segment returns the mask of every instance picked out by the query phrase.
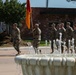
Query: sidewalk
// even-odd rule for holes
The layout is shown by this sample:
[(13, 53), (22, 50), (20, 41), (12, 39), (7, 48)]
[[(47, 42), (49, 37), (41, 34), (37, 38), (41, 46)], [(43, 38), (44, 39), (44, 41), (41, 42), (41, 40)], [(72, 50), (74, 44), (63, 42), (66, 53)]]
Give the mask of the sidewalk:
[[(3, 47), (5, 48), (0, 48), (0, 75), (22, 75), (21, 69), (19, 65), (15, 63), (14, 59), (17, 52), (16, 51), (13, 47)], [(22, 53), (20, 54), (25, 54), (29, 53), (27, 49), (26, 51), (22, 46), (21, 51)], [(23, 51), (23, 49), (24, 49), (24, 50)]]
[[(22, 75), (21, 69), (19, 65), (15, 63), (14, 59), (17, 52), (16, 51), (13, 47), (3, 47), (1, 48), (0, 46), (0, 75)], [(20, 47), (21, 53), (22, 54), (27, 54), (31, 53), (34, 54), (34, 51), (32, 47)], [(47, 52), (48, 53), (50, 52), (50, 47), (39, 47), (42, 51), (43, 53)], [(49, 51), (47, 51), (47, 50), (48, 50)]]
[[(16, 52), (12, 51), (7, 51), (3, 52), (5, 51), (0, 51), (0, 75), (18, 75), (19, 70), (17, 69), (17, 65), (14, 60), (15, 56), (14, 53)], [(22, 75), (21, 73), (20, 75)]]
[[(3, 56), (15, 56), (17, 52), (16, 51), (14, 48), (15, 47), (0, 47), (0, 57)], [(24, 47), (20, 47), (21, 53), (22, 54), (34, 53), (33, 54), (35, 53), (33, 47), (31, 45), (30, 47), (28, 46)], [(49, 53), (50, 47), (48, 46), (42, 46), (38, 48), (42, 50), (42, 53)], [(47, 50), (48, 50), (48, 51), (47, 52)]]

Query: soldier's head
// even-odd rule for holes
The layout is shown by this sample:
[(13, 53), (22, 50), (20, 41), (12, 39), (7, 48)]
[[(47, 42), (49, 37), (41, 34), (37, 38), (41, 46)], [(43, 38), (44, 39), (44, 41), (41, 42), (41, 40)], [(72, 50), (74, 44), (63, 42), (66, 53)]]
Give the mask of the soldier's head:
[(35, 28), (38, 28), (39, 26), (39, 24), (37, 22), (35, 25)]
[(13, 26), (14, 30), (17, 26), (17, 23), (14, 23)]
[(68, 27), (72, 24), (69, 22), (68, 22), (66, 23), (66, 27)]
[(55, 27), (55, 23), (52, 23), (51, 27), (53, 27), (51, 28)]
[(61, 28), (65, 27), (64, 26), (64, 23), (61, 23)]
[(60, 24), (59, 22), (56, 26), (57, 30), (58, 29), (60, 28)]

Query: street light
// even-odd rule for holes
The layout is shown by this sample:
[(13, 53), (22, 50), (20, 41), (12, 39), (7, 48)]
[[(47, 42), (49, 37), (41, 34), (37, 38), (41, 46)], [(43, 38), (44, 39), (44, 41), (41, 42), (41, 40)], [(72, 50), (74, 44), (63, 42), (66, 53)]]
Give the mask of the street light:
[(46, 8), (48, 8), (48, 0), (46, 0)]

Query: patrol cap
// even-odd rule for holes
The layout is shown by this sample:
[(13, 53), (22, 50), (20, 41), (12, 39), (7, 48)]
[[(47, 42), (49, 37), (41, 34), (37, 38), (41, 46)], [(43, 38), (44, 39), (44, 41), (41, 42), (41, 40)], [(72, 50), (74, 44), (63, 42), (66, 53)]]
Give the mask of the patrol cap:
[(64, 26), (64, 23), (61, 23), (62, 26)]
[(69, 25), (72, 23), (68, 22), (65, 24)]
[(12, 24), (16, 26), (17, 26), (17, 23)]
[(36, 23), (35, 26), (39, 27), (39, 25), (40, 24)]
[(52, 23), (52, 26), (55, 27), (55, 23)]

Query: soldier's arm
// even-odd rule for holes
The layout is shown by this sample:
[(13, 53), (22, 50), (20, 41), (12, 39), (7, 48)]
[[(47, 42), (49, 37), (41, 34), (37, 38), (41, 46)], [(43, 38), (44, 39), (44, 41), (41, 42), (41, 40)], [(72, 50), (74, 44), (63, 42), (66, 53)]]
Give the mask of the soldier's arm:
[(66, 29), (64, 27), (64, 41), (66, 41)]
[(57, 29), (55, 27), (54, 36), (56, 40), (57, 37)]
[(73, 33), (74, 31), (72, 27), (71, 30), (71, 35), (73, 39)]

